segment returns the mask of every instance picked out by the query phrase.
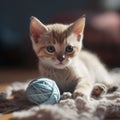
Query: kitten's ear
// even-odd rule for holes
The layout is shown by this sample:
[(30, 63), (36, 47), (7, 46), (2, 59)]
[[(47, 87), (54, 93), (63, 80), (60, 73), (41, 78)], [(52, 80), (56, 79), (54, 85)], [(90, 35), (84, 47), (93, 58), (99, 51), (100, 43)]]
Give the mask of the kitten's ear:
[(42, 35), (46, 32), (47, 32), (47, 27), (36, 18), (32, 16), (31, 18), (30, 25), (30, 35), (32, 40), (36, 43), (38, 42), (38, 40), (41, 36)]
[(77, 20), (70, 26), (72, 28), (70, 28), (72, 33), (74, 33), (78, 36), (78, 40), (81, 40), (79, 39), (81, 34), (83, 34), (85, 25), (85, 20), (86, 20), (85, 16), (83, 16)]

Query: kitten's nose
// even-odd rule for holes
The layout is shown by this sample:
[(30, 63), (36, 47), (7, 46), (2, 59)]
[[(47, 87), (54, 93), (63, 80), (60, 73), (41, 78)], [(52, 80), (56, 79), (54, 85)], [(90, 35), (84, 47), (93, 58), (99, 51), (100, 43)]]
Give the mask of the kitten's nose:
[(65, 55), (59, 55), (58, 54), (57, 59), (61, 62), (65, 59)]

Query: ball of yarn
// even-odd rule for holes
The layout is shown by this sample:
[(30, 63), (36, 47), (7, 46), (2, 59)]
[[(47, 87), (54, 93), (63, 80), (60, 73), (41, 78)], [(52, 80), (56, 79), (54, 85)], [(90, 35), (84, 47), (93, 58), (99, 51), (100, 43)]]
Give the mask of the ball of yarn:
[(58, 87), (55, 82), (55, 81), (52, 80), (47, 78), (41, 78), (39, 79), (33, 80), (28, 86), (26, 91), (26, 95), (29, 101), (31, 101), (31, 102), (36, 104), (40, 104), (44, 103), (45, 104), (54, 104), (59, 102), (60, 98), (60, 92)]

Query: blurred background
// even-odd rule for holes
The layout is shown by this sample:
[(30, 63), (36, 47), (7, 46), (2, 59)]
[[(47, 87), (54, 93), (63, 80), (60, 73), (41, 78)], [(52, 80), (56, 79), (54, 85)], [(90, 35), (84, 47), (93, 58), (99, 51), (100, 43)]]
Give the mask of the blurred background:
[[(30, 18), (31, 16), (35, 16), (39, 19), (45, 24), (47, 24), (57, 22), (68, 23), (72, 22), (84, 14), (87, 16), (87, 22), (85, 30), (84, 45), (84, 47), (98, 54), (103, 62), (110, 68), (116, 67), (120, 67), (120, 0), (63, 0), (51, 0), (53, 1), (47, 0), (18, 0), (20, 1), (14, 0), (0, 0), (0, 69), (1, 71), (5, 69), (27, 69), (31, 70), (33, 69), (37, 69), (37, 60), (35, 55), (32, 49), (31, 42), (29, 38), (29, 24)], [(1, 74), (3, 74), (2, 71)]]

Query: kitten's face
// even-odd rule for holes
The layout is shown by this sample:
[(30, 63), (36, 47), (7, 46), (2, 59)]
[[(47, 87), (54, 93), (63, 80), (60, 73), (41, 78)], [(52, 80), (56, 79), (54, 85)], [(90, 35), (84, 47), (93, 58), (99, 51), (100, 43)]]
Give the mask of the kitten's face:
[(46, 26), (43, 24), (37, 19), (33, 17), (31, 20), (30, 27), (31, 38), (33, 47), (34, 50), (39, 59), (44, 65), (59, 69), (62, 69), (70, 65), (75, 58), (75, 57), (79, 55), (79, 51), (81, 50), (82, 44), (83, 31), (85, 23), (85, 18), (81, 18), (71, 25), (55, 24)]

